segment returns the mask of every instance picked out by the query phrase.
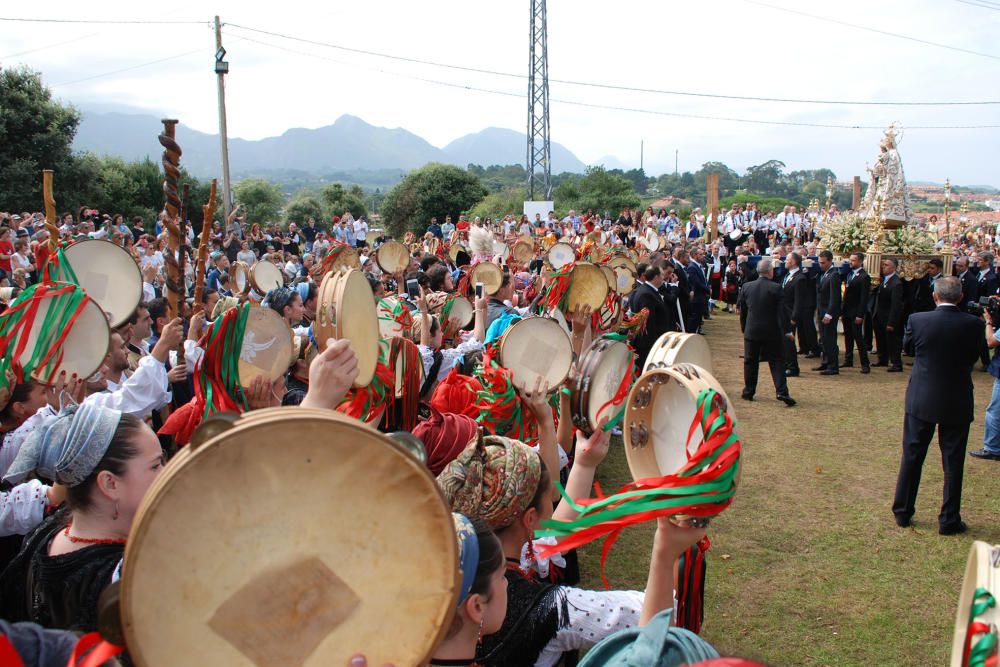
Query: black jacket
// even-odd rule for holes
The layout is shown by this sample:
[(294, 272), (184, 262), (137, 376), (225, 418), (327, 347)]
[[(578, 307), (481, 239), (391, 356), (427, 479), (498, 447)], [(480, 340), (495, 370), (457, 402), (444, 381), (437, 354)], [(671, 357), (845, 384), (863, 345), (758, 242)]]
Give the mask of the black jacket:
[(913, 312), (925, 312), (933, 310), (936, 306), (933, 297), (933, 287), (930, 274), (923, 277), (912, 281), (912, 308)]
[(647, 307), (649, 311), (645, 332), (633, 339), (633, 345), (640, 360), (644, 360), (655, 341), (665, 332), (674, 330), (676, 323), (676, 313), (669, 310), (663, 298), (657, 289), (647, 283), (639, 285), (630, 296), (629, 308), (635, 314)]
[(991, 268), (983, 272), (981, 271), (977, 278), (977, 298), (980, 297), (996, 295), (1000, 284), (996, 274)]
[(972, 369), (979, 356), (979, 350), (984, 338), (984, 322), (950, 305), (942, 305), (932, 311), (913, 314), (907, 322), (903, 348), (914, 355), (914, 362), (906, 393), (905, 411), (925, 421), (937, 423), (966, 423), (972, 421), (974, 411)]
[(691, 289), (689, 277), (685, 266), (676, 260), (671, 260), (674, 266), (674, 272), (678, 277), (678, 293), (677, 298), (685, 315), (689, 312), (690, 306), (690, 293)]
[(815, 296), (813, 292), (811, 281), (800, 268), (784, 286), (785, 308), (790, 320), (794, 320), (797, 324), (812, 319), (815, 306)]
[(858, 271), (857, 277), (850, 272), (846, 281), (842, 306), (842, 317), (849, 318), (864, 317), (867, 310), (871, 289), (871, 278), (863, 268)]
[(903, 327), (903, 284), (898, 275), (894, 274), (887, 282), (883, 280), (878, 286), (876, 297), (875, 317), (881, 322), (897, 329)]
[(818, 279), (817, 294), (817, 307), (820, 320), (829, 314), (835, 320), (839, 319), (841, 312), (841, 277), (837, 267), (831, 267)]
[(979, 295), (979, 288), (976, 276), (971, 270), (967, 270), (964, 276), (959, 276), (962, 287), (963, 294), (961, 302), (963, 305), (977, 300)]
[(783, 335), (790, 332), (790, 326), (784, 304), (783, 291), (781, 286), (769, 279), (760, 278), (744, 285), (738, 303), (741, 325), (745, 339), (757, 341), (780, 341)]

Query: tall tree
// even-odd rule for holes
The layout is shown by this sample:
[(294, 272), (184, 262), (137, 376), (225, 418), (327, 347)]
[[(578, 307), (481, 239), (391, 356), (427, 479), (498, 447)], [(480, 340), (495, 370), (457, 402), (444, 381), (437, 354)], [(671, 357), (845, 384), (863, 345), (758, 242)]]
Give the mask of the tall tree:
[(323, 188), (322, 193), (322, 199), (326, 206), (327, 213), (331, 216), (342, 216), (348, 209), (355, 218), (362, 217), (367, 217), (368, 212), (364, 197), (364, 193), (360, 186), (354, 185), (348, 190), (340, 183), (333, 183)]
[(459, 214), (468, 210), (487, 195), (487, 190), (475, 175), (458, 167), (436, 163), (431, 163), (411, 172), (387, 194), (382, 205), (382, 216), (390, 233), (397, 237), (410, 230), (424, 232), (432, 217), (437, 217), (442, 221), (447, 214), (457, 219)]
[(264, 224), (278, 221), (281, 207), (284, 202), (284, 195), (280, 187), (260, 178), (248, 178), (238, 183), (234, 188), (236, 200), (246, 208), (247, 222)]
[[(42, 83), (40, 74), (23, 67), (12, 69), (0, 69), (0, 210), (39, 210), (42, 204), (41, 183), (41, 169), (53, 169), (59, 172), (65, 171), (72, 161), (71, 144), (80, 120), (79, 112), (52, 99), (51, 92)], [(55, 181), (55, 196), (58, 204), (62, 193), (58, 177)]]

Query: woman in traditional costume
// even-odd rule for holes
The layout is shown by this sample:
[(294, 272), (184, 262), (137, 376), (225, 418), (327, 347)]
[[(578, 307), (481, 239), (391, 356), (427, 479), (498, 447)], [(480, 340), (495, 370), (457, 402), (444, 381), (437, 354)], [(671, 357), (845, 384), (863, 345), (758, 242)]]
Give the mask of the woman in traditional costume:
[[(678, 557), (705, 535), (703, 530), (678, 528), (665, 519), (658, 521), (646, 591), (590, 591), (548, 583), (529, 565), (535, 560), (532, 539), (544, 520), (574, 518), (575, 511), (564, 501), (553, 511), (553, 485), (540, 453), (518, 441), (491, 435), (470, 445), (438, 476), (438, 482), (453, 510), (483, 520), (499, 537), (507, 562), (508, 610), (500, 631), (484, 638), (476, 658), (480, 664), (514, 666), (528, 665), (551, 666), (558, 663), (563, 654), (597, 642), (619, 630), (645, 622), (673, 603), (673, 568)], [(589, 439), (578, 433), (577, 456), (566, 486), (567, 496), (578, 499), (589, 495), (596, 467), (608, 452), (609, 434), (600, 429)]]
[(68, 507), (50, 516), (28, 535), (19, 553), (0, 576), (0, 614), (9, 621), (32, 621), (45, 627), (89, 632), (97, 629), (98, 597), (117, 575), (129, 531), (142, 498), (165, 463), (161, 447), (155, 433), (138, 418), (115, 410), (84, 404), (65, 407), (56, 415), (47, 418), (26, 440), (3, 480), (16, 484), (31, 474), (67, 486)]

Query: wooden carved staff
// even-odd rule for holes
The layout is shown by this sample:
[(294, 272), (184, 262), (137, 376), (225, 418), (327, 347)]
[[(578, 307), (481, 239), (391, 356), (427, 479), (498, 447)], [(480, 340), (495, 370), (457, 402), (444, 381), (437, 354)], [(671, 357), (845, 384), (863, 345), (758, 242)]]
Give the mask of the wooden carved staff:
[(54, 253), (58, 249), (59, 237), (59, 230), (56, 224), (56, 211), (53, 193), (53, 170), (46, 169), (42, 171), (43, 179), (43, 196), (45, 211), (45, 225), (49, 235), (48, 243), (50, 251)]
[[(158, 139), (164, 150), (162, 157), (162, 163), (165, 175), (163, 186), (166, 216), (164, 223), (168, 233), (168, 252), (163, 255), (167, 270), (166, 290), (167, 288), (168, 315), (170, 319), (181, 316), (184, 293), (184, 280), (183, 269), (178, 260), (181, 252), (182, 237), (178, 222), (179, 210), (182, 204), (178, 194), (179, 168), (179, 160), (182, 152), (175, 139), (177, 119), (162, 119), (164, 128)], [(183, 342), (177, 351), (177, 363), (184, 363)]]
[(188, 295), (187, 286), (186, 271), (187, 255), (187, 227), (188, 217), (190, 213), (190, 185), (185, 182), (182, 193), (180, 214), (178, 224), (180, 235), (180, 243), (178, 251), (178, 263), (180, 279), (182, 300), (181, 302), (182, 306)]
[(216, 206), (217, 180), (212, 178), (208, 203), (203, 206), (203, 220), (197, 253), (196, 274), (194, 292), (194, 310), (203, 308), (202, 299), (207, 270), (207, 264), (209, 243), (212, 221), (214, 217)]

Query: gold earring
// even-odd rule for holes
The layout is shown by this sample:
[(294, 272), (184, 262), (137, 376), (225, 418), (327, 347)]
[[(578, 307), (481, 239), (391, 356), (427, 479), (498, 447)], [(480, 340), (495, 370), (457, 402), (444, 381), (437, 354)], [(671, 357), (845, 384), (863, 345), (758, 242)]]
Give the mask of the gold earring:
[(114, 511), (112, 517), (113, 520), (118, 520), (119, 516), (119, 504), (117, 500), (115, 503)]

